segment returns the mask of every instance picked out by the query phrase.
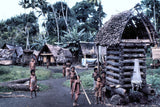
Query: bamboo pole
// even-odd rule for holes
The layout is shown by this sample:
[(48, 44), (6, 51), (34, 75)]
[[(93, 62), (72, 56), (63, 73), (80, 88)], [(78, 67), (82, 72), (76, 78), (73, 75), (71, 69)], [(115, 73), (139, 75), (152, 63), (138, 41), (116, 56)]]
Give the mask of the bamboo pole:
[[(83, 86), (81, 82), (80, 82), (82, 89), (84, 93), (89, 104), (90, 106), (91, 104), (91, 102)], [(76, 70), (75, 70), (77, 77), (78, 75), (78, 74)]]

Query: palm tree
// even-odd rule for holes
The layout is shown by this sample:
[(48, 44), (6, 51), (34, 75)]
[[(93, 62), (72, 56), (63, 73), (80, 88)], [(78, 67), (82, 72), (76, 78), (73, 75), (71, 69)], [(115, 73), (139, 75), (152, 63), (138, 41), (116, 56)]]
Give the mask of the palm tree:
[(36, 47), (36, 50), (40, 50), (45, 44), (48, 44), (46, 43), (50, 40), (49, 37), (47, 37), (43, 34), (39, 35), (38, 37), (33, 44), (32, 43), (31, 49), (35, 49)]
[(64, 31), (65, 34), (63, 38), (62, 36), (62, 42), (64, 43), (64, 47), (65, 47), (69, 48), (72, 53), (73, 56), (75, 60), (74, 62), (80, 62), (80, 60), (82, 56), (80, 55), (82, 55), (81, 51), (80, 42), (83, 37), (85, 33), (84, 30), (86, 29), (83, 29), (79, 31), (78, 32), (78, 27), (76, 26), (72, 28), (73, 29), (69, 31), (71, 32), (66, 32)]

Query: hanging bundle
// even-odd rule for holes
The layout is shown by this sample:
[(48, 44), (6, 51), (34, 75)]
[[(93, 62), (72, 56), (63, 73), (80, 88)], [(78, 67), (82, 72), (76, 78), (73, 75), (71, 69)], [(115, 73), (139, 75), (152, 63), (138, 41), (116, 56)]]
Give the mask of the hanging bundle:
[(136, 88), (136, 92), (139, 88), (141, 88), (142, 81), (140, 71), (139, 61), (140, 60), (136, 59), (134, 61), (134, 69), (133, 74), (131, 80), (132, 90), (133, 92), (135, 87)]

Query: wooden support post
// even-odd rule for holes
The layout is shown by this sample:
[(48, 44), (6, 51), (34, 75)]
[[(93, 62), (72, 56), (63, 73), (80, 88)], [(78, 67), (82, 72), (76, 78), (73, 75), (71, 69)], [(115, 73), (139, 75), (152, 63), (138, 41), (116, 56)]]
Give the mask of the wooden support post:
[(98, 63), (98, 71), (100, 74), (100, 68), (99, 55), (99, 45), (97, 45), (97, 49), (98, 53), (97, 57)]

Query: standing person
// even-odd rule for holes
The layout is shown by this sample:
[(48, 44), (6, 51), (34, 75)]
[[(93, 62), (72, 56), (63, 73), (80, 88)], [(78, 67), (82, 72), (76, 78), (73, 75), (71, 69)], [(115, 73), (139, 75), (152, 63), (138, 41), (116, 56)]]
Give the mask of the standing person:
[(78, 76), (80, 75), (76, 76), (76, 80), (74, 82), (73, 90), (75, 94), (75, 98), (74, 101), (73, 106), (78, 106), (80, 104), (77, 104), (80, 93), (80, 76)]
[(31, 74), (29, 83), (29, 87), (31, 94), (31, 98), (33, 98), (32, 94), (34, 91), (35, 95), (35, 98), (37, 96), (36, 92), (37, 86), (37, 78), (35, 74), (35, 70), (31, 70)]
[(32, 58), (29, 64), (30, 71), (34, 70), (35, 72), (36, 66), (34, 58)]
[(72, 99), (73, 97), (73, 88), (72, 87), (76, 77), (75, 67), (71, 67), (70, 78), (70, 84)]
[(66, 75), (66, 64), (64, 62), (63, 67), (63, 71), (62, 69), (63, 77), (67, 76)]
[(70, 75), (70, 64), (66, 64), (66, 78), (69, 79)]
[(105, 101), (106, 95), (105, 97), (106, 90), (106, 86), (105, 88), (106, 82), (106, 72), (104, 71), (103, 70), (101, 74), (102, 80), (102, 92), (103, 102), (105, 105)]
[(101, 77), (99, 75), (97, 78), (97, 81), (95, 89), (95, 94), (96, 100), (96, 104), (99, 104), (99, 100), (100, 101), (102, 105), (102, 86), (103, 86)]
[(97, 77), (99, 74), (98, 73), (98, 69), (96, 68), (94, 68), (94, 71), (92, 75), (92, 78), (94, 78), (93, 85), (93, 89), (95, 89), (97, 78)]
[(47, 69), (48, 69), (50, 64), (48, 59), (47, 61)]

